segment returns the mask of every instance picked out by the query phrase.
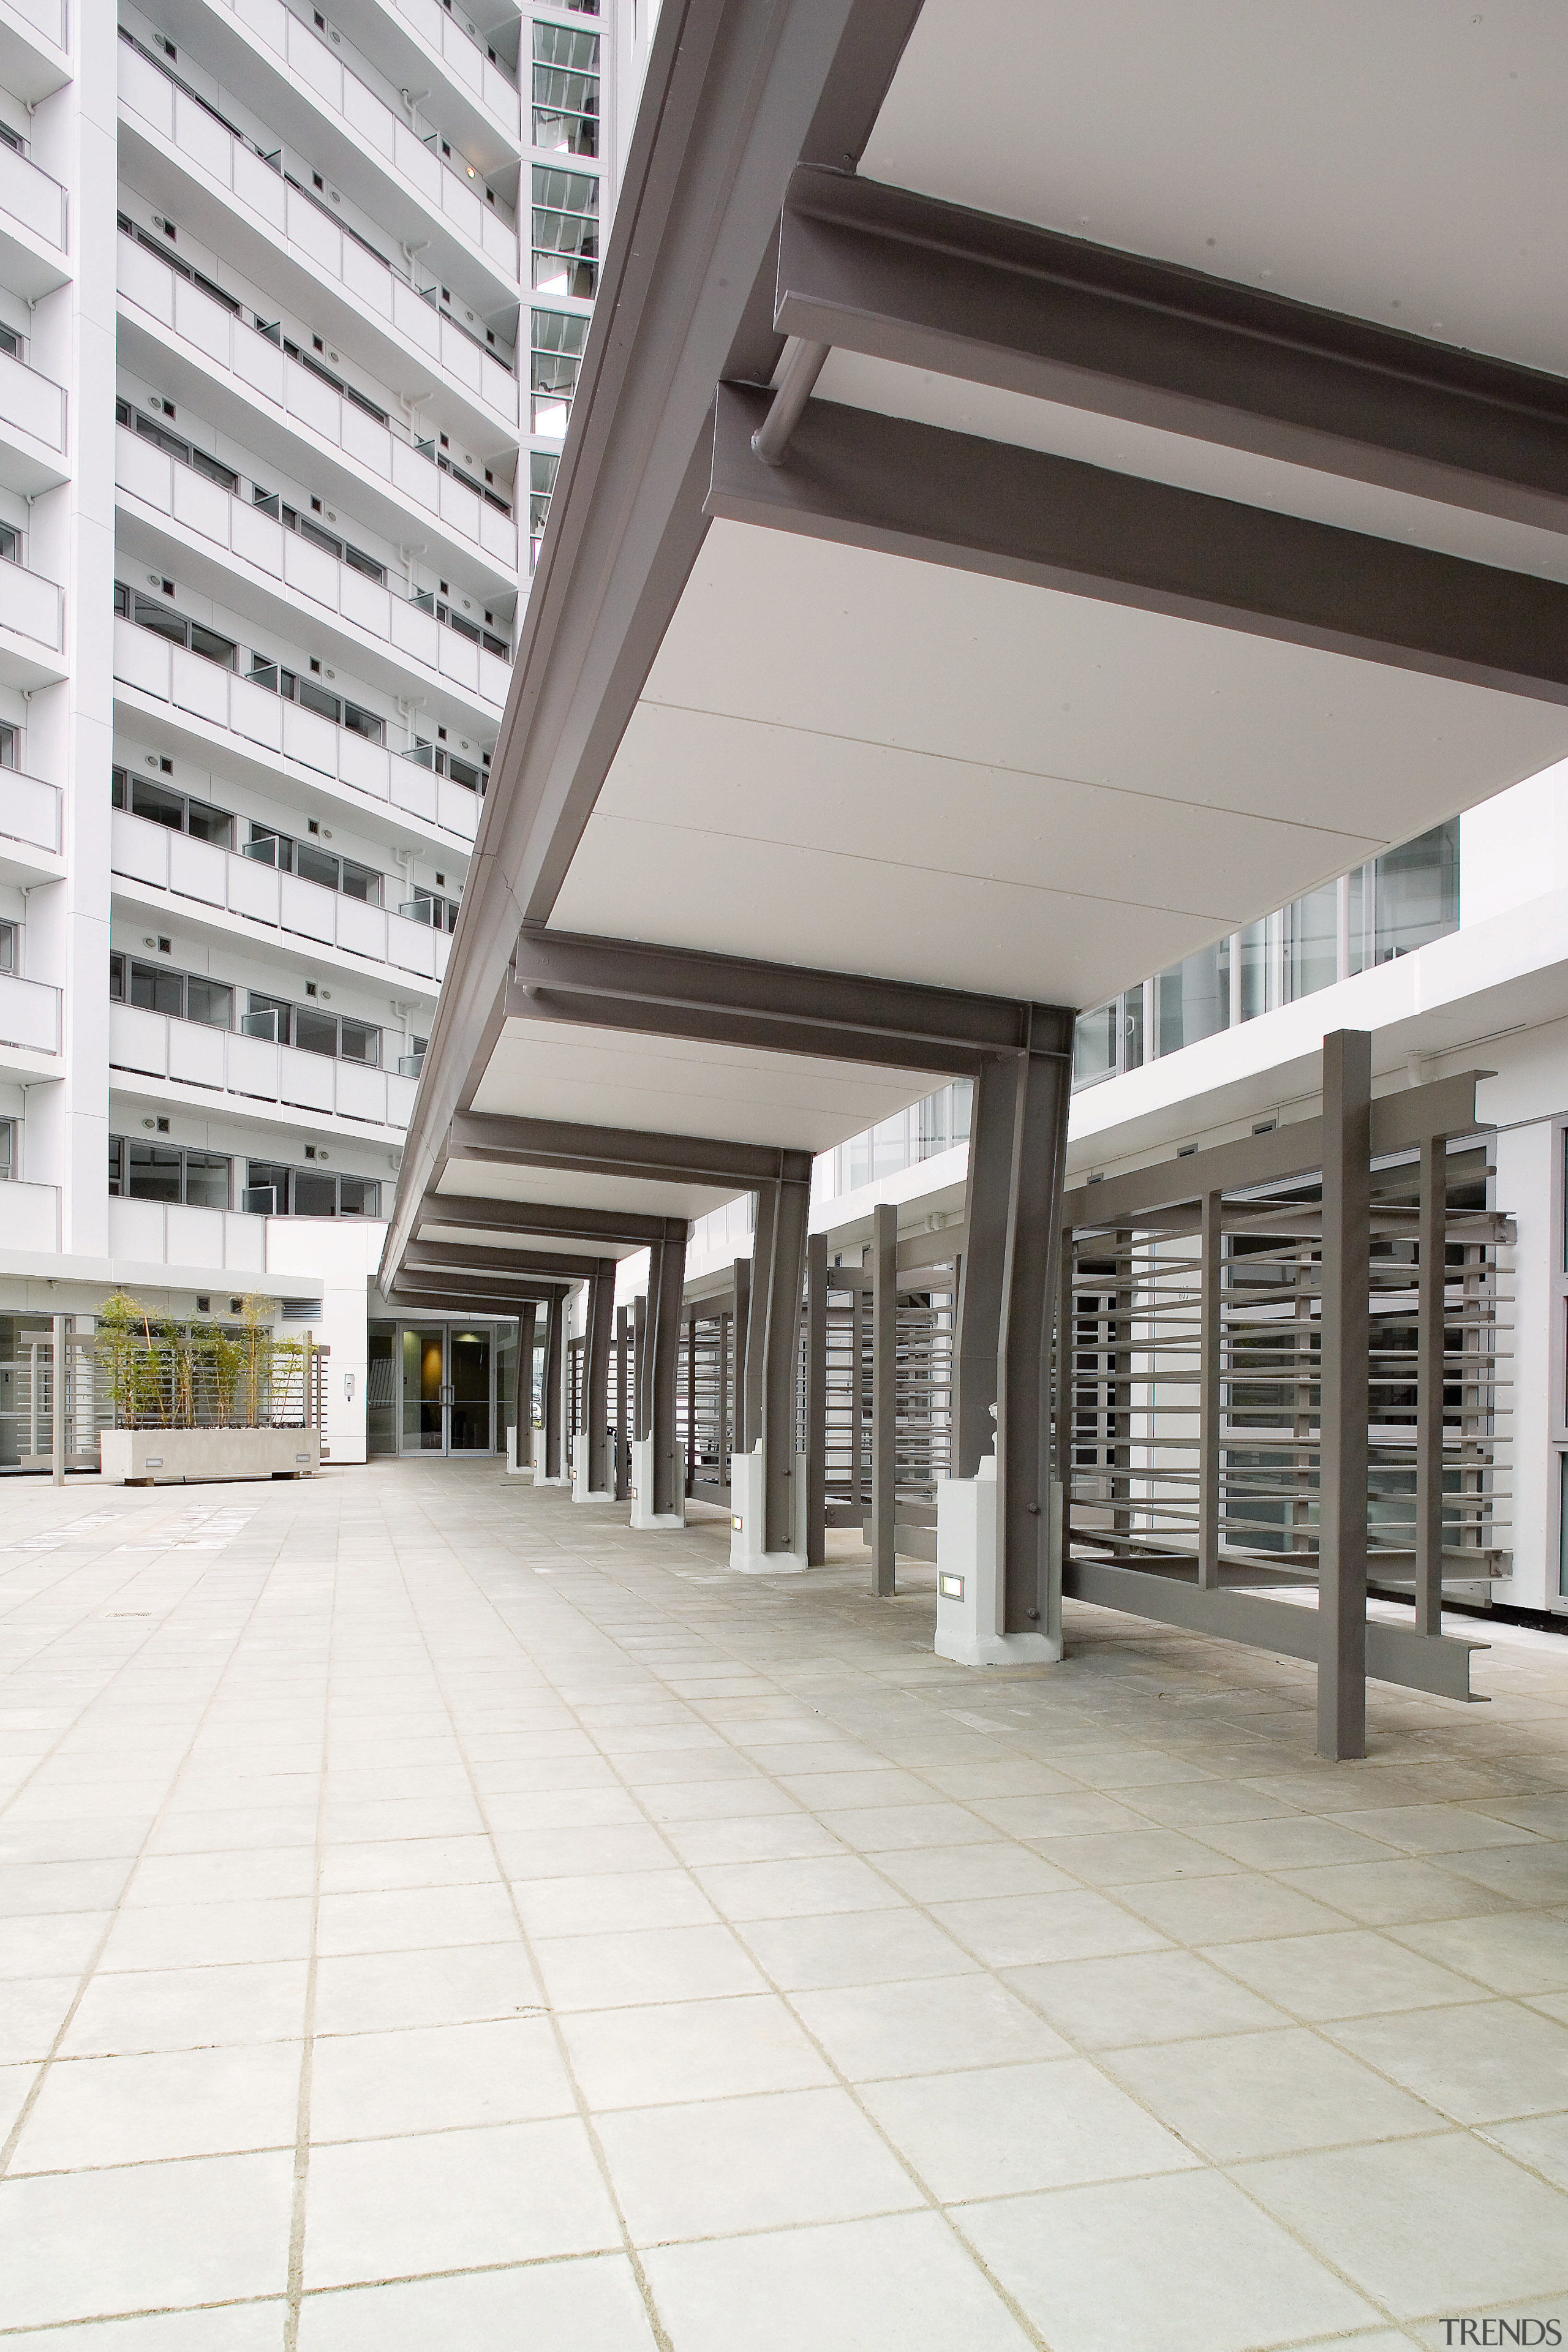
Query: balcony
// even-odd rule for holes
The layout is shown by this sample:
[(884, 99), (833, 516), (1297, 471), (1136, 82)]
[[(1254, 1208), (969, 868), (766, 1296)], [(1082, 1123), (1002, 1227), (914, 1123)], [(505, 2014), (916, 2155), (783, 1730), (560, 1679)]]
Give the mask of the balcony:
[(505, 703), (510, 666), (429, 611), (348, 565), (122, 426), (117, 430), (116, 483), (142, 505), (191, 530), (261, 591), (266, 625), (287, 629), (312, 612), (340, 619), (353, 634), (347, 641), (349, 657), (368, 651), (374, 659), (361, 667), (367, 681), (395, 694), (407, 690), (407, 665), (419, 665), (432, 682), (445, 681), (495, 719)]
[(334, 948), (344, 954), (389, 968), (387, 978), (405, 973), (437, 985), (446, 971), (450, 938), (423, 923), (137, 816), (116, 809), (111, 817), (110, 866), (114, 874), (187, 900), (196, 909), (221, 910), (298, 943), (302, 949)]
[(33, 1055), (54, 1056), (60, 1053), (60, 990), (47, 984), (7, 974), (0, 976), (0, 1045), (17, 1048)]
[(396, 1074), (123, 1004), (110, 1005), (110, 1062), (112, 1070), (243, 1098), (245, 1107), (268, 1106), (384, 1129), (405, 1129), (416, 1090), (416, 1082)]
[(0, 1192), (0, 1213), (4, 1218), (7, 1254), (27, 1254), (52, 1257), (59, 1249), (59, 1192), (55, 1186), (10, 1180)]
[[(353, 469), (348, 478), (363, 482), (374, 502), (366, 511), (389, 538), (405, 534), (410, 518), (389, 499), (405, 501), (464, 557), (477, 551), (515, 582), (519, 555), (516, 520), (438, 464), (434, 447), (417, 445), (288, 357), (279, 344), (128, 236), (117, 247), (122, 317), (132, 309), (130, 352), (134, 356), (138, 312), (162, 330), (142, 364), (159, 380), (153, 355), (167, 352), (171, 336), (188, 365), (210, 384), (215, 368), (226, 372), (237, 397), (272, 425)], [(237, 420), (237, 436), (256, 442), (266, 456), (265, 439)]]
[(495, 141), (495, 125), (504, 132), (509, 152), (521, 144), (521, 102), (515, 74), (489, 40), (459, 14), (447, 12), (437, 0), (394, 0), (384, 8), (373, 0), (337, 0), (332, 18), (369, 53), (372, 49), (390, 79), (412, 89), (420, 87), (432, 65), (443, 75), (444, 110), (468, 152), (489, 168), (500, 160), (500, 148)]
[(57, 583), (13, 561), (0, 558), (0, 683), (25, 690), (60, 679), (66, 673), (60, 657), (63, 645), (63, 592)]
[(111, 1257), (138, 1265), (196, 1267), (250, 1278), (267, 1273), (267, 1220), (260, 1216), (180, 1204), (111, 1197), (109, 1202), (109, 1245)]
[(23, 887), (58, 877), (61, 837), (61, 794), (58, 788), (11, 769), (0, 768), (0, 877)]
[(62, 387), (12, 355), (0, 351), (0, 484), (28, 498), (65, 481), (66, 401)]
[[(200, 205), (197, 229), (216, 250), (233, 250), (237, 265), (267, 285), (277, 281), (279, 258), (289, 263), (302, 308), (310, 310), (324, 289), (341, 299), (362, 343), (368, 327), (401, 373), (410, 357), (443, 370), (458, 396), (475, 404), (475, 426), (516, 428), (520, 412), (516, 377), (365, 239), (340, 223), (310, 192), (290, 183), (279, 168), (125, 42), (119, 45), (122, 158), (135, 167), (140, 144), (149, 184), (157, 190), (176, 172), (193, 194), (216, 186), (224, 211)], [(449, 178), (412, 133), (405, 134), (425, 165)], [(152, 133), (159, 144), (142, 144), (137, 132)], [(508, 289), (516, 299), (515, 274)]]
[(0, 280), (29, 302), (68, 282), (70, 273), (66, 262), (67, 197), (65, 189), (18, 149), (0, 141)]
[(65, 53), (65, 0), (5, 0), (0, 10), (0, 84), (28, 105), (35, 105), (71, 79), (70, 63)]
[(275, 775), (277, 754), (310, 774), (337, 782), (357, 796), (398, 809), (470, 844), (477, 831), (479, 807), (477, 794), (273, 693), (122, 618), (115, 621), (114, 677), (119, 683), (208, 729), (225, 730), (243, 756)]

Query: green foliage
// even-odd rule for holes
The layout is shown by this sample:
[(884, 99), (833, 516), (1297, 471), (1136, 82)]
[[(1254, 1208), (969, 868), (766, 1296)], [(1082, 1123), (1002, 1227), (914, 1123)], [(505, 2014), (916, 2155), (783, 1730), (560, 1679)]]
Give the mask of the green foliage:
[(118, 1426), (187, 1428), (289, 1425), (306, 1421), (307, 1346), (302, 1340), (279, 1339), (272, 1328), (278, 1302), (254, 1294), (242, 1299), (238, 1326), (152, 1316), (140, 1301), (123, 1291), (106, 1300), (99, 1314), (95, 1353)]

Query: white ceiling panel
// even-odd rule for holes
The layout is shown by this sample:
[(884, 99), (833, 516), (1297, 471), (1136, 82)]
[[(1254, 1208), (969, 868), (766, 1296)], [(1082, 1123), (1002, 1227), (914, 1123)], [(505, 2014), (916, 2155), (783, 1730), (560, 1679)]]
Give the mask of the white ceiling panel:
[(469, 1160), (449, 1161), (432, 1197), (443, 1192), (462, 1196), (630, 1212), (675, 1218), (699, 1219), (736, 1196), (737, 1187), (731, 1182), (720, 1188), (548, 1170), (538, 1170)]
[(416, 1237), (422, 1245), (451, 1243), (468, 1248), (489, 1248), (494, 1251), (496, 1271), (507, 1272), (510, 1259), (518, 1252), (581, 1258), (584, 1256), (620, 1259), (638, 1254), (647, 1244), (611, 1244), (597, 1238), (584, 1239), (520, 1234), (505, 1228), (476, 1230), (425, 1223)]
[(1568, 84), (1568, 10), (1544, 0), (926, 0), (859, 167), (867, 176), (1152, 256), (1555, 372), (1568, 373), (1568, 320), (1560, 266), (1568, 215), (1568, 146), (1563, 136), (1563, 98)]

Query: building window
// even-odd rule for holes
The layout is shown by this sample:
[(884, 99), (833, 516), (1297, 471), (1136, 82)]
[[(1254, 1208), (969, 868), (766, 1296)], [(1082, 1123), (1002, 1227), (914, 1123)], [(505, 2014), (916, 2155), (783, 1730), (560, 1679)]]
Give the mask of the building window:
[(379, 1215), (379, 1184), (378, 1181), (253, 1160), (248, 1162), (242, 1206), (251, 1213), (317, 1217)]
[(111, 800), (113, 807), (226, 849), (231, 847), (233, 819), (228, 814), (118, 765), (111, 770)]
[(292, 701), (349, 731), (354, 731), (378, 746), (384, 741), (384, 723), (380, 717), (318, 686), (312, 677), (300, 675), (258, 654), (252, 655), (247, 682)]
[(531, 314), (531, 425), (533, 435), (563, 441), (577, 382), (589, 322), (585, 316), (534, 309)]
[(19, 929), (17, 924), (9, 920), (0, 920), (0, 975), (11, 976), (16, 974), (18, 969)]
[(1459, 908), (1459, 820), (1456, 818), (1416, 839), (1377, 858), (1374, 871), (1375, 917), (1375, 961), (1380, 963), (1404, 955), (1458, 929)]
[(531, 488), (530, 514), (531, 562), (536, 566), (548, 518), (551, 500), (560, 462), (559, 457), (550, 453), (532, 451), (530, 457)]
[(369, 905), (379, 907), (383, 902), (383, 875), (322, 849), (309, 841), (300, 842), (255, 820), (249, 821), (249, 838), (240, 852), (247, 859), (277, 867)]
[(598, 260), (598, 182), (595, 177), (542, 166), (532, 167), (532, 284), (535, 290), (590, 300), (595, 292)]
[(116, 422), (233, 495), (239, 489), (239, 473), (212, 455), (176, 434), (153, 416), (132, 408), (126, 399), (116, 400)]
[(231, 1161), (225, 1156), (163, 1144), (143, 1143), (122, 1138), (111, 1138), (109, 1149), (109, 1189), (111, 1196), (226, 1210), (230, 1199)]
[(0, 722), (0, 768), (13, 770), (18, 766), (20, 734), (18, 729), (5, 722)]
[(599, 79), (599, 40), (597, 35), (536, 21), (533, 27), (532, 142), (535, 148), (591, 157), (598, 155)]
[(247, 992), (247, 1008), (240, 1022), (241, 1033), (328, 1057), (355, 1061), (368, 1066), (381, 1066), (382, 1033), (377, 1026), (350, 1018), (337, 1016), (311, 1005), (301, 1005), (252, 990)]
[(114, 613), (227, 669), (237, 667), (237, 645), (215, 631), (177, 613), (169, 605), (116, 582), (114, 591)]
[(136, 959), (120, 951), (111, 951), (110, 959), (110, 999), (117, 1003), (205, 1025), (227, 1029), (233, 1024), (233, 989), (205, 975), (194, 974)]
[(13, 1118), (0, 1118), (0, 1181), (9, 1181), (16, 1178), (19, 1171), (19, 1122)]

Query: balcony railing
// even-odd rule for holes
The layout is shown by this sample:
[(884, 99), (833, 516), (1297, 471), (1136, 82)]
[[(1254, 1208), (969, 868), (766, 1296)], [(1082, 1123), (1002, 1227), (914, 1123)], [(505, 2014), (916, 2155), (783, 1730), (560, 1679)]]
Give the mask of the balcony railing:
[[(108, 1202), (110, 1252), (115, 1259), (138, 1264), (166, 1265), (225, 1272), (237, 1277), (255, 1277), (267, 1272), (267, 1223), (262, 1216), (180, 1203), (111, 1197)], [(236, 1287), (254, 1286), (237, 1282)]]
[(228, 730), (242, 749), (258, 760), (279, 753), (312, 772), (471, 843), (477, 830), (479, 803), (477, 794), (403, 758), (221, 667), (124, 619), (115, 620), (114, 676), (119, 682), (207, 726)]
[(326, 946), (437, 984), (445, 971), (451, 942), (430, 926), (347, 896), (274, 866), (116, 809), (111, 815), (111, 872), (152, 888), (169, 891), (200, 908), (225, 911), (308, 947)]
[(63, 252), (66, 244), (67, 200), (65, 188), (9, 142), (0, 141), (0, 213), (45, 243)]
[(388, 648), (494, 705), (504, 705), (510, 679), (510, 663), (470, 637), (459, 614), (455, 626), (447, 600), (403, 596), (291, 531), (254, 503), (248, 503), (121, 427), (117, 432), (116, 483), (141, 501), (186, 527), (269, 583), (278, 585), (374, 637)]
[(58, 855), (61, 845), (61, 794), (58, 788), (13, 769), (0, 767), (0, 837), (20, 843)]
[(440, 462), (436, 444), (402, 437), (395, 420), (380, 418), (284, 353), (277, 338), (251, 323), (230, 297), (222, 301), (180, 273), (175, 263), (127, 236), (119, 244), (119, 284), (121, 296), (183, 341), (202, 360), (231, 373), (248, 397), (268, 402), (295, 427), (314, 433), (457, 536), (475, 545), (509, 572), (518, 569), (518, 538), (510, 507), (488, 489), (482, 494)]
[(8, 0), (9, 7), (25, 24), (59, 48), (65, 47), (65, 19), (64, 0)]
[(406, 1128), (416, 1087), (398, 1074), (125, 1005), (110, 1004), (110, 1062), (112, 1069), (269, 1104), (381, 1127)]
[(398, 13), (415, 28), (463, 87), (483, 101), (512, 134), (521, 137), (521, 96), (512, 73), (489, 43), (450, 6), (443, 7), (437, 0), (392, 0)]
[[(421, 292), (377, 248), (320, 205), (312, 193), (289, 181), (279, 167), (136, 50), (121, 43), (120, 52), (121, 100), (183, 156), (204, 170), (251, 214), (268, 240), (284, 237), (297, 257), (341, 284), (346, 292), (510, 425), (519, 414), (516, 379), (509, 367), (438, 304), (438, 290)], [(411, 132), (405, 132), (416, 153), (430, 164), (429, 152)]]
[(54, 986), (12, 975), (0, 975), (0, 1044), (56, 1055), (60, 1052), (60, 991)]
[(63, 645), (63, 592), (57, 583), (9, 559), (0, 558), (0, 625), (57, 654)]
[(65, 443), (65, 393), (59, 385), (15, 357), (0, 352), (0, 432), (8, 426), (21, 429), (55, 452), (63, 454)]

